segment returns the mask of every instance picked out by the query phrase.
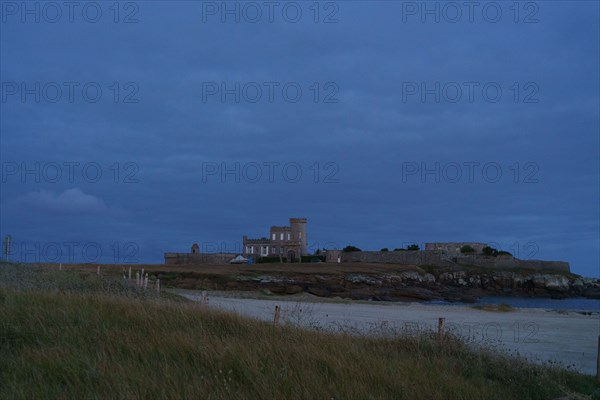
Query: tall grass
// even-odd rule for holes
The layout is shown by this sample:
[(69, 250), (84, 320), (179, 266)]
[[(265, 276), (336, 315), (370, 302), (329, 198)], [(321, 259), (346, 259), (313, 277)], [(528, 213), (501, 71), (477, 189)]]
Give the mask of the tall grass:
[[(85, 290), (55, 290), (62, 278), (39, 275), (54, 283), (42, 285), (47, 289), (0, 284), (0, 399), (371, 399), (553, 399), (569, 393), (591, 394), (600, 389), (592, 378), (563, 370), (529, 364), (522, 360), (498, 356), (484, 351), (476, 352), (456, 339), (437, 341), (433, 335), (380, 338), (310, 331), (287, 326), (278, 326), (200, 307), (192, 303), (130, 295), (128, 291), (99, 290), (106, 284), (100, 283)], [(88, 284), (95, 277), (83, 277)]]

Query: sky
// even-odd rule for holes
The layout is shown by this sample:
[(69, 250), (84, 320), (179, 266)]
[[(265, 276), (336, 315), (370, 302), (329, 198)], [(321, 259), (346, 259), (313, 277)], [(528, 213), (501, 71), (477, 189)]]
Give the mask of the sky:
[(591, 1), (485, 2), (407, 2), (397, 1), (267, 2), (136, 1), (130, 2), (0, 2), (0, 154), (1, 158), (0, 235), (13, 237), (13, 260), (47, 262), (162, 263), (164, 252), (187, 252), (195, 241), (206, 251), (240, 252), (242, 236), (266, 237), (271, 225), (287, 225), (289, 217), (307, 217), (309, 249), (355, 246), (368, 251), (436, 241), (483, 241), (523, 259), (568, 260), (574, 273), (600, 278), (599, 4)]

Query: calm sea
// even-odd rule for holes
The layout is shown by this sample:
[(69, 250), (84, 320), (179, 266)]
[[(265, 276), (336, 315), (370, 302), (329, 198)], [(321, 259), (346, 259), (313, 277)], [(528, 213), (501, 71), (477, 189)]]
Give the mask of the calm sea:
[(575, 310), (600, 311), (600, 300), (581, 298), (556, 299), (534, 298), (523, 298), (513, 297), (492, 296), (488, 297), (483, 297), (475, 304), (507, 304), (514, 307), (523, 308), (540, 308), (564, 310)]

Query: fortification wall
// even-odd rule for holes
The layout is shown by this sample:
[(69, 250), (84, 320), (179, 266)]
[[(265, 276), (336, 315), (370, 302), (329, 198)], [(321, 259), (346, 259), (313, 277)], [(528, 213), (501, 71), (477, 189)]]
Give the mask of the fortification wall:
[(359, 252), (341, 252), (341, 262), (348, 262), (381, 263), (388, 263), (404, 265), (437, 265), (444, 266), (452, 264), (448, 259), (444, 252), (438, 251), (390, 251), (386, 252), (378, 251), (363, 251)]
[(164, 257), (166, 265), (196, 264), (228, 264), (231, 259), (235, 258), (239, 254), (235, 253), (195, 253), (197, 254), (189, 253), (165, 253)]
[(570, 266), (568, 262), (558, 261), (530, 260), (523, 260), (508, 256), (489, 257), (478, 255), (473, 255), (469, 256), (462, 256), (456, 257), (456, 262), (460, 264), (471, 265), (484, 268), (497, 269), (529, 269), (537, 271), (551, 271), (570, 272)]
[(433, 243), (425, 243), (425, 250), (429, 250), (444, 251), (448, 254), (452, 254), (457, 255), (461, 254), (460, 249), (464, 246), (469, 246), (473, 248), (476, 253), (481, 253), (486, 244), (477, 242), (435, 242)]
[(530, 260), (522, 260), (507, 256), (500, 256), (496, 257), (479, 255), (461, 256), (456, 256), (450, 255), (443, 251), (421, 251), (391, 251), (386, 252), (376, 251), (347, 252), (335, 251), (328, 251), (326, 262), (337, 262), (338, 253), (341, 258), (341, 262), (386, 263), (405, 265), (420, 265), (453, 266), (457, 264), (468, 265), (484, 268), (495, 269), (528, 269), (538, 271), (551, 271), (570, 272), (570, 266), (568, 262), (556, 261)]
[(340, 250), (326, 250), (325, 255), (326, 257), (325, 262), (330, 263), (337, 263), (339, 256), (341, 259), (342, 251)]

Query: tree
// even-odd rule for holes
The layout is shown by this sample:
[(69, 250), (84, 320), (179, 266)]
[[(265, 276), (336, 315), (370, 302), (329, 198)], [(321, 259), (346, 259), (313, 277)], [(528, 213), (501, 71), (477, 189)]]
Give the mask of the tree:
[(465, 245), (460, 248), (461, 253), (466, 254), (475, 253), (475, 249), (469, 245)]
[(358, 252), (363, 251), (357, 247), (351, 245), (347, 245), (349, 246), (344, 247), (342, 251), (345, 252)]
[(387, 252), (390, 250), (387, 248), (383, 248), (379, 251), (383, 252)]

